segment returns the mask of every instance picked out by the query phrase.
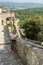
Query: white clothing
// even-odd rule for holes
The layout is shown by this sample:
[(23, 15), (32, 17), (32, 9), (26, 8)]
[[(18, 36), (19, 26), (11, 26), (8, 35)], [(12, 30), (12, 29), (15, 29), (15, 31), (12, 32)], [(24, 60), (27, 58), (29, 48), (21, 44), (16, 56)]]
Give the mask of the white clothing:
[(16, 34), (12, 34), (11, 37), (12, 40), (16, 38), (17, 36), (17, 32)]

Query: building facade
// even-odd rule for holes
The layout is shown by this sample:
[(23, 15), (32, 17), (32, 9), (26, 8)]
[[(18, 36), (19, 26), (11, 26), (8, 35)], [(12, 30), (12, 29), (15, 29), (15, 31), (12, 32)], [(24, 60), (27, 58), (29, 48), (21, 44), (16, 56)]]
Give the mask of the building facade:
[(11, 11), (7, 9), (3, 9), (0, 5), (0, 20), (5, 22), (10, 19), (11, 20), (14, 22), (15, 18), (14, 12), (9, 12)]

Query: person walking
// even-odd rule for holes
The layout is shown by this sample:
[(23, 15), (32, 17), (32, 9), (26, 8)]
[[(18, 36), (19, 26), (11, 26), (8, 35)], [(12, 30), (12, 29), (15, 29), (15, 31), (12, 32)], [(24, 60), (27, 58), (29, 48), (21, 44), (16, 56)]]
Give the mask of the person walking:
[(11, 41), (11, 47), (10, 52), (15, 52), (15, 48), (14, 50), (15, 46), (16, 40), (15, 40), (17, 36), (17, 34), (15, 26), (13, 25), (11, 29), (12, 29)]

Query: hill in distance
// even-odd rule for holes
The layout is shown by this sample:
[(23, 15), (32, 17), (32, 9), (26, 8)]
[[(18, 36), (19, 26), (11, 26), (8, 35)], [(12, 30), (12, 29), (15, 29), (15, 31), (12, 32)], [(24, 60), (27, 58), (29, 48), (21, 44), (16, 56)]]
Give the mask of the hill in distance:
[(9, 8), (21, 9), (32, 8), (39, 8), (43, 7), (43, 4), (39, 3), (25, 3), (27, 2), (23, 3), (18, 3), (6, 2), (0, 2), (0, 6), (5, 7), (9, 7), (7, 8), (11, 7)]

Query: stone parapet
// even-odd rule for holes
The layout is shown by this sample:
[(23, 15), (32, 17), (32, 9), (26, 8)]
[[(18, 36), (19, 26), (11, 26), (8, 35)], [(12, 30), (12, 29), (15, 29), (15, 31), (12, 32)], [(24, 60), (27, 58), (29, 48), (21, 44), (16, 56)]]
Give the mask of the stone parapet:
[(16, 49), (18, 54), (25, 65), (43, 65), (43, 46), (38, 45), (28, 41), (18, 39), (17, 41), (16, 39)]

